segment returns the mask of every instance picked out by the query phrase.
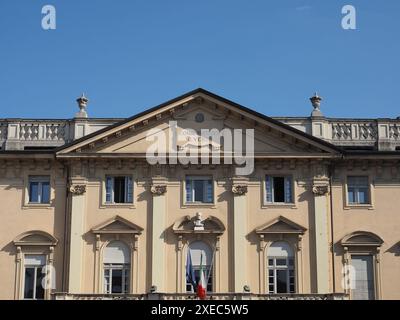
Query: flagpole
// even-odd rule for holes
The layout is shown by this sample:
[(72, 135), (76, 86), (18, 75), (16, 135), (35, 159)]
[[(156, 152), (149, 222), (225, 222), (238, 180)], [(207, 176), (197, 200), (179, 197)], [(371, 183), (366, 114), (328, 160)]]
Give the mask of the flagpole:
[(211, 263), (210, 270), (208, 271), (206, 284), (208, 284), (209, 278), (211, 274), (212, 269), (214, 265), (214, 261), (216, 250), (216, 244), (215, 244), (213, 252), (213, 254)]

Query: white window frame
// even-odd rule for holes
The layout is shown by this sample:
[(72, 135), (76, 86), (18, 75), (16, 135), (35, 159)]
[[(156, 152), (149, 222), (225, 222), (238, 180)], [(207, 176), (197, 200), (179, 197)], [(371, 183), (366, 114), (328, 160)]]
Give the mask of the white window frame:
[[(130, 281), (131, 273), (131, 265), (129, 264), (109, 264), (105, 263), (107, 264), (103, 264), (103, 273), (104, 289), (104, 293), (107, 294), (118, 294), (120, 293), (114, 293), (110, 292), (112, 289), (112, 274), (113, 270), (121, 270), (122, 276), (121, 282), (122, 284), (122, 291), (120, 294), (126, 294), (130, 292), (130, 285), (131, 279)], [(107, 285), (106, 276), (106, 271), (110, 272), (109, 273), (108, 277), (109, 281)]]
[[(268, 286), (267, 290), (269, 294), (280, 294), (277, 291), (277, 270), (287, 270), (287, 293), (296, 293), (296, 279), (295, 260), (294, 256), (290, 257), (268, 256), (267, 259), (267, 272)], [(285, 265), (277, 265), (276, 261), (279, 260), (286, 260)], [(273, 283), (271, 284), (269, 281), (270, 277), (269, 272), (273, 270)], [(273, 264), (271, 267), (268, 263), (271, 258), (273, 260)], [(294, 288), (293, 292), (290, 291), (290, 286), (292, 283)], [(288, 262), (291, 258), (293, 262), (291, 266)], [(270, 285), (274, 285), (273, 286), (273, 293), (270, 289)], [(293, 274), (292, 278), (290, 275), (291, 270)], [(291, 283), (291, 277), (294, 281)]]
[[(42, 205), (46, 205), (50, 204), (51, 198), (51, 185), (50, 176), (40, 176), (30, 175), (28, 178), (28, 204), (32, 204), (37, 205), (37, 204)], [(38, 183), (38, 201), (31, 201), (31, 183), (33, 182)], [(48, 183), (49, 185), (49, 196), (48, 194), (49, 201), (47, 202), (42, 202), (42, 188), (43, 183)]]
[[(215, 189), (213, 176), (209, 175), (201, 176), (191, 175), (187, 175), (186, 177), (185, 175), (184, 196), (185, 204), (187, 205), (191, 205), (195, 204), (200, 205), (213, 205), (215, 201)], [(195, 201), (195, 194), (194, 181), (211, 181), (212, 189), (212, 200), (209, 202), (204, 201), (206, 199), (207, 195), (207, 183), (203, 183), (203, 201), (199, 201)], [(187, 190), (186, 186), (188, 180), (190, 180), (192, 188), (192, 197), (193, 201), (189, 202), (187, 200)]]
[[(23, 271), (22, 292), (22, 298), (25, 300), (45, 300), (46, 298), (46, 289), (43, 289), (44, 293), (44, 294), (43, 298), (37, 299), (36, 296), (37, 275), (37, 270), (40, 270), (40, 273), (46, 265), (47, 264), (41, 265), (35, 265), (25, 264), (25, 262), (24, 262), (23, 267)], [(34, 268), (34, 275), (33, 294), (33, 298), (25, 298), (25, 284), (26, 279), (25, 276), (26, 272), (26, 268)], [(43, 256), (47, 262), (47, 258), (45, 254), (33, 254), (29, 253), (24, 255), (24, 259), (25, 261), (26, 256), (34, 255), (35, 256)]]

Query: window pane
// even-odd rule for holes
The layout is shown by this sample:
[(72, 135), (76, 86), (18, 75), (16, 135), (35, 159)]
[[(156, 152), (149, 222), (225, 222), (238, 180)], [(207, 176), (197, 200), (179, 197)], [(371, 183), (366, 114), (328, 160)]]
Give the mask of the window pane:
[(107, 203), (111, 203), (112, 201), (111, 197), (112, 191), (112, 185), (113, 179), (111, 177), (107, 177), (106, 180), (106, 201)]
[(128, 176), (127, 178), (126, 176), (126, 202), (129, 203), (133, 203), (133, 184), (132, 177)]
[(354, 188), (349, 186), (348, 189), (348, 199), (349, 203), (356, 203), (355, 192), (354, 193)]
[(212, 203), (213, 201), (213, 185), (212, 180), (207, 180), (206, 183), (206, 202), (208, 203)]
[(26, 269), (25, 267), (24, 292), (24, 298), (27, 299), (32, 299), (33, 297), (34, 278), (35, 274), (35, 268), (27, 267)]
[(367, 204), (369, 202), (368, 189), (366, 188), (360, 188), (358, 192), (358, 200), (360, 204)]
[(269, 203), (273, 202), (272, 195), (272, 182), (271, 184), (272, 177), (268, 176), (266, 176), (266, 201)]
[(122, 270), (113, 269), (112, 272), (112, 284), (111, 293), (122, 293)]
[(192, 191), (192, 180), (187, 179), (186, 182), (186, 202), (193, 202)]
[(287, 266), (287, 260), (285, 259), (276, 259), (276, 265), (279, 266)]
[(194, 185), (195, 201), (198, 202), (204, 202), (204, 180), (196, 180), (194, 181)]
[(42, 182), (42, 190), (41, 199), (41, 203), (49, 203), (50, 201), (50, 183), (48, 182)]
[(125, 203), (125, 177), (115, 177), (114, 180), (114, 202), (117, 203)]
[(287, 274), (287, 270), (278, 270), (276, 271), (277, 277), (277, 293), (287, 293)]
[(129, 274), (130, 270), (129, 269), (125, 269), (123, 270), (124, 274), (124, 288), (123, 293), (128, 293), (129, 291)]
[(29, 189), (29, 202), (37, 203), (40, 200), (38, 199), (39, 183), (37, 182), (30, 182)]
[(273, 266), (273, 259), (268, 259), (268, 264), (269, 266)]
[(290, 177), (285, 177), (285, 203), (291, 203), (292, 201), (292, 178)]
[(36, 299), (44, 299), (44, 289), (42, 283), (43, 279), (45, 275), (46, 274), (42, 273), (42, 267), (38, 267), (37, 269), (36, 267)]
[(281, 203), (285, 202), (284, 182), (284, 177), (273, 177), (274, 198), (274, 202), (279, 203)]

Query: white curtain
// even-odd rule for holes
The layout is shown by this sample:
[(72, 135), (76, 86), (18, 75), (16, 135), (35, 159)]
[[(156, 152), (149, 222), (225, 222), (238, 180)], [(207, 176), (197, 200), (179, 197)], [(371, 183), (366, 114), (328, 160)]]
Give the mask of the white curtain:
[(193, 266), (200, 266), (201, 255), (203, 254), (203, 266), (207, 265), (211, 265), (212, 261), (212, 251), (209, 245), (202, 241), (195, 241), (191, 243), (190, 242), (189, 248), (191, 256)]
[(114, 241), (110, 243), (109, 243), (107, 247), (105, 248), (103, 262), (106, 264), (130, 264), (130, 250), (128, 246), (122, 242), (120, 241)]

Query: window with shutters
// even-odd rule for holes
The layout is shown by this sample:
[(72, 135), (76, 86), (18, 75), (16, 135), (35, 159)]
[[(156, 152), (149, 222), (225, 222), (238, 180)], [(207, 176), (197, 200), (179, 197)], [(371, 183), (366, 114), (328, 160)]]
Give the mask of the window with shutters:
[(194, 204), (198, 203), (203, 204), (212, 204), (214, 201), (214, 195), (213, 180), (211, 176), (187, 176), (185, 182), (185, 200), (186, 204)]
[(291, 176), (266, 175), (265, 184), (265, 200), (266, 204), (294, 204), (293, 185), (293, 180)]
[(105, 183), (105, 204), (133, 204), (133, 180), (132, 176), (106, 176)]

